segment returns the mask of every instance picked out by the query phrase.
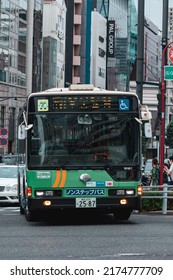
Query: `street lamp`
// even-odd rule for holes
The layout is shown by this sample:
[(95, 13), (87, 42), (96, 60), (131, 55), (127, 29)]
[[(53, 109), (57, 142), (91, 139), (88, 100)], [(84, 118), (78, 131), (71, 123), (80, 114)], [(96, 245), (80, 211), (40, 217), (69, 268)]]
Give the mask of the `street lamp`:
[(164, 152), (165, 134), (165, 82), (164, 75), (165, 57), (166, 51), (169, 46), (173, 44), (173, 40), (172, 42), (170, 42), (163, 48), (162, 53), (162, 62), (161, 87), (161, 124), (160, 141), (160, 185), (164, 184), (163, 183), (163, 174), (164, 156)]

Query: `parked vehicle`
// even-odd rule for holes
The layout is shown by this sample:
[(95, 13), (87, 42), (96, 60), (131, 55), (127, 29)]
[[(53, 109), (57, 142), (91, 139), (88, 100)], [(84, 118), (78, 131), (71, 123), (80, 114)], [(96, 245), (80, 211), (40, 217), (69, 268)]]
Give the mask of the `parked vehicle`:
[(6, 154), (8, 155), (4, 155), (2, 158), (2, 163), (6, 165), (17, 165), (17, 163), (24, 163), (25, 161), (24, 157), (23, 155), (11, 154)]
[[(17, 203), (19, 202), (18, 197), (17, 176), (18, 178), (18, 167), (15, 165), (0, 165), (0, 203)], [(22, 168), (19, 170), (22, 171)]]

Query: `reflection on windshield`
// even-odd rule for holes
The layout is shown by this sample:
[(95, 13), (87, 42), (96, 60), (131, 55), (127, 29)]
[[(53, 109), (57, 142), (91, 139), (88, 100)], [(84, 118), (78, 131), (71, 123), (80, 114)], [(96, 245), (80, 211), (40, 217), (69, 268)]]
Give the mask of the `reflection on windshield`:
[(30, 135), (30, 140), (28, 144), (29, 148), (29, 162), (30, 166), (53, 166), (55, 165), (61, 167), (68, 165), (69, 166), (108, 166), (133, 164), (138, 162), (139, 147), (137, 138), (139, 126), (134, 117), (129, 114), (127, 115), (121, 115), (104, 113), (100, 114), (91, 114), (87, 113), (73, 114), (67, 113), (69, 114), (46, 114), (30, 115), (30, 123), (34, 124), (33, 128), (29, 131)]
[(0, 178), (17, 178), (17, 167), (9, 167), (5, 166), (7, 167), (0, 166)]

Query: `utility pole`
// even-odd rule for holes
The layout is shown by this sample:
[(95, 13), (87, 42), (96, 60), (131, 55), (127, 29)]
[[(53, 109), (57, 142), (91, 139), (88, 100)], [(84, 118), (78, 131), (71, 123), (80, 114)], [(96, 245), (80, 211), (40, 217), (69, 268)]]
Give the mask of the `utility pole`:
[(141, 103), (142, 105), (143, 101), (143, 76), (144, 58), (144, 14), (145, 0), (141, 0), (139, 1), (138, 2), (138, 30), (137, 50), (137, 62), (136, 81), (137, 84), (136, 89), (136, 93), (138, 96)]

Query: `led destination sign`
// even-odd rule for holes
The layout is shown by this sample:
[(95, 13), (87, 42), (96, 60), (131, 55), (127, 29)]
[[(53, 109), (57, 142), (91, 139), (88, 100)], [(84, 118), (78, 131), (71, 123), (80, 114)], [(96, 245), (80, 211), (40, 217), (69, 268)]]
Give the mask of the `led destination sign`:
[(132, 111), (138, 111), (138, 102), (136, 96), (129, 96), (121, 95), (117, 96), (111, 95), (102, 95), (98, 96), (94, 95), (85, 95), (81, 96), (77, 95), (59, 96), (51, 96), (47, 97), (47, 96), (40, 97), (36, 96), (31, 98), (29, 103), (31, 112), (62, 112), (93, 111), (120, 111), (118, 112), (127, 111), (125, 112)]

